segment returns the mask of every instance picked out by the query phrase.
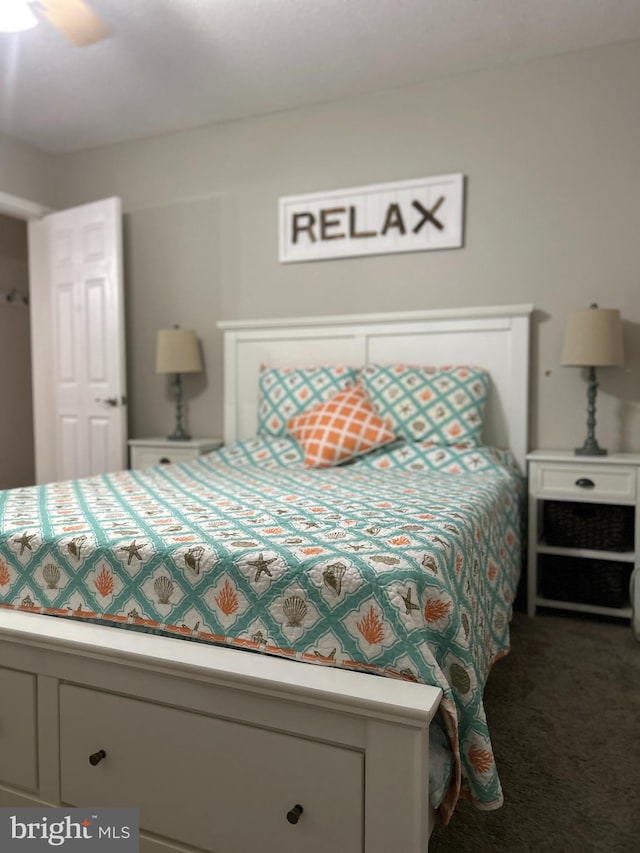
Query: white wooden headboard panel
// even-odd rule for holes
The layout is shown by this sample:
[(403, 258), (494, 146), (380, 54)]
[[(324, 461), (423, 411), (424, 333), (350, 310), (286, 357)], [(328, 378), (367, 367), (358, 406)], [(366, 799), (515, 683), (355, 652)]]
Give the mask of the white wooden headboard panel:
[(272, 320), (229, 321), (216, 324), (224, 331), (225, 375), (224, 406), (224, 438), (227, 443), (255, 436), (257, 423), (258, 378), (261, 365), (278, 366), (314, 366), (324, 364), (346, 364), (359, 367), (367, 363), (402, 363), (420, 365), (469, 364), (486, 368), (491, 376), (491, 389), (487, 406), (483, 439), (485, 444), (511, 448), (524, 472), (527, 448), (529, 355), (529, 320), (533, 305), (500, 307)]

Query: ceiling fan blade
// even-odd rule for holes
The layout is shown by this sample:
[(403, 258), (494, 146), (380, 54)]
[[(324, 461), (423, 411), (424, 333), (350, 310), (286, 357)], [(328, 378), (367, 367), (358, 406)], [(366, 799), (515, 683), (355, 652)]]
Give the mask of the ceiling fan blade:
[(41, 11), (51, 24), (69, 40), (77, 46), (85, 46), (99, 41), (109, 36), (112, 31), (97, 15), (84, 0), (40, 0), (39, 5)]

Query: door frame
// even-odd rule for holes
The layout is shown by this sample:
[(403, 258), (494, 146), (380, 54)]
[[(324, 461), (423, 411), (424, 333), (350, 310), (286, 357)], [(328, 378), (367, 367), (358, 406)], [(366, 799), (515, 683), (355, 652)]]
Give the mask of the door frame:
[(0, 213), (15, 218), (29, 221), (41, 219), (48, 214), (54, 212), (54, 209), (32, 201), (5, 193), (0, 191)]
[(52, 334), (50, 318), (50, 292), (47, 268), (48, 247), (47, 242), (47, 230), (42, 221), (45, 216), (54, 212), (53, 208), (0, 191), (0, 213), (19, 219), (26, 220), (28, 231), (28, 263), (29, 277), (31, 353), (35, 478), (37, 485), (55, 480), (55, 453), (54, 434), (51, 427), (55, 419), (53, 391), (52, 352)]

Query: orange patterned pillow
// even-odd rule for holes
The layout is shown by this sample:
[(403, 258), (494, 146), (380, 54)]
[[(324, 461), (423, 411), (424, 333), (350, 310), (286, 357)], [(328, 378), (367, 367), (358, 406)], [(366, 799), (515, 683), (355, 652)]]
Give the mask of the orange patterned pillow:
[(301, 444), (304, 454), (306, 467), (330, 467), (389, 443), (396, 437), (385, 421), (375, 411), (362, 385), (358, 384), (339, 392), (327, 400), (290, 419), (287, 424), (287, 431)]

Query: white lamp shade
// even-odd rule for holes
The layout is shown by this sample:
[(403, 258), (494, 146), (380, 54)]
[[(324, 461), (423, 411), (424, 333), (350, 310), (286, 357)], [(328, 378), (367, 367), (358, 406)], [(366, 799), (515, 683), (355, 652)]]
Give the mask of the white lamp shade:
[(159, 330), (157, 339), (156, 368), (156, 373), (190, 373), (201, 372), (203, 368), (198, 339), (193, 330), (174, 328)]
[(619, 366), (623, 364), (622, 325), (619, 311), (615, 309), (594, 308), (573, 312), (569, 317), (566, 328), (561, 363), (567, 366), (581, 366), (594, 367)]

